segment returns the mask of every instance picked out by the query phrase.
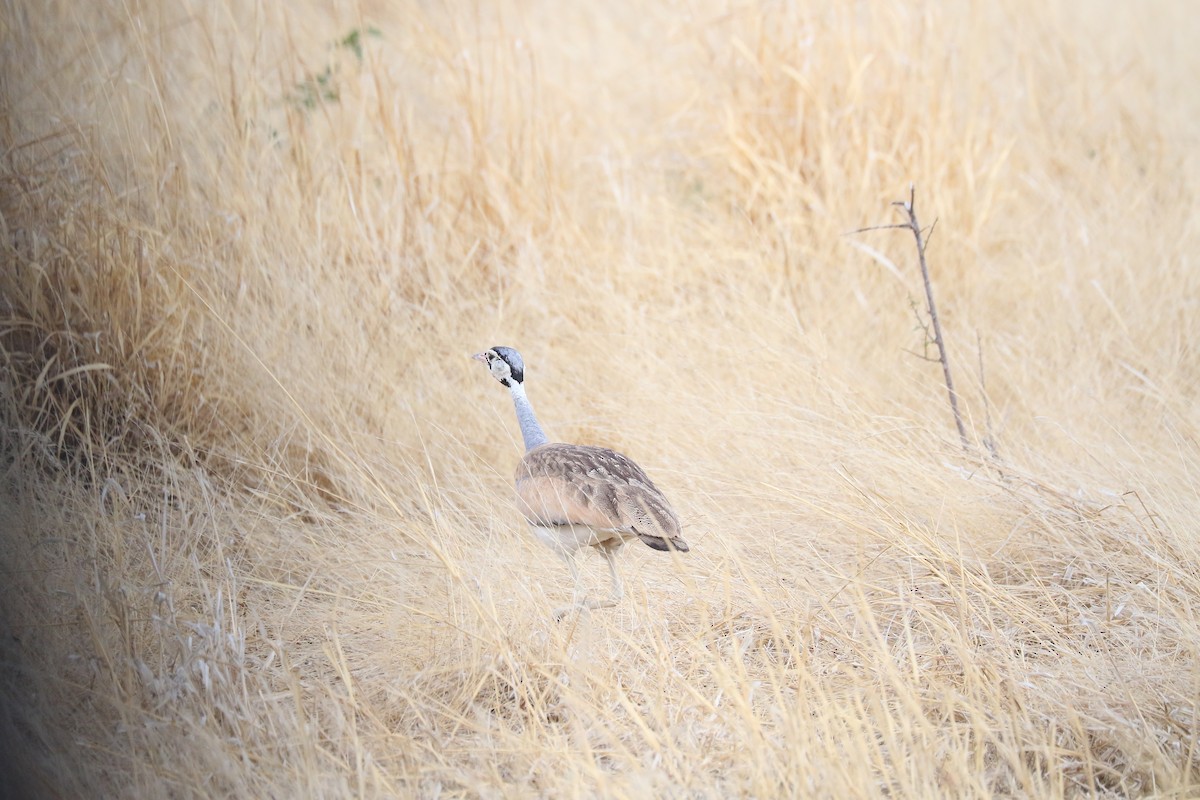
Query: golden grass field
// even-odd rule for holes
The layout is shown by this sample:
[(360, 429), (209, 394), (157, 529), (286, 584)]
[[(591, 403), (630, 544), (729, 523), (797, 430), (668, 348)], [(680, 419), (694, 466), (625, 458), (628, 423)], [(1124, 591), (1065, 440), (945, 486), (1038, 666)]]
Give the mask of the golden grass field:
[[(5, 0), (0, 8), (0, 241), (0, 476), (3, 588), (0, 592), (0, 746), (6, 757), (4, 797), (1195, 797), (1200, 795), (1200, 264), (1199, 21), (1188, 3), (1048, 2), (415, 3)], [(524, 352), (529, 395), (553, 438), (616, 447), (640, 462), (677, 507), (692, 552), (666, 555), (635, 544), (621, 557), (628, 593), (620, 607), (550, 618), (573, 590), (566, 566), (534, 539), (511, 501), (520, 437), (507, 395), (468, 355), (500, 343)], [(929, 263), (970, 444), (960, 447), (939, 365), (924, 360), (923, 294), (911, 235), (862, 227), (895, 222), (911, 181), (930, 238)], [(585, 553), (584, 585), (605, 591), (603, 559)]]

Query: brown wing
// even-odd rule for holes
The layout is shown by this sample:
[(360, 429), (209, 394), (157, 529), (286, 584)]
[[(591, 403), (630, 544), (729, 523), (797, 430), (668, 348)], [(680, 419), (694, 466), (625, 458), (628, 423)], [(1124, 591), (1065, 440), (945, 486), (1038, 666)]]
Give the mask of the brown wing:
[(538, 447), (526, 454), (519, 464), (516, 473), (516, 488), (521, 511), (531, 523), (545, 525), (580, 524), (600, 529), (629, 531), (638, 535), (647, 545), (660, 550), (675, 548), (685, 552), (689, 548), (680, 535), (680, 525), (667, 500), (638, 465), (627, 457), (610, 449), (590, 446), (552, 443)]

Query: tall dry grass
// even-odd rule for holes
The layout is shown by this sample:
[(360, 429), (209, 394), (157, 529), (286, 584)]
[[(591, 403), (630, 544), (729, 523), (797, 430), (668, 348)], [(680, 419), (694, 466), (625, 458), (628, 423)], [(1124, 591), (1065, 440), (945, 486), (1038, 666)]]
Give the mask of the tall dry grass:
[[(1198, 790), (1198, 553), (1197, 168), (1196, 22), (1186, 7), (1106, 3), (926, 4), (393, 4), (93, 3), (5, 1), (0, 69), (2, 151), (3, 561), (0, 686), (10, 793), (52, 796), (1193, 796)], [(643, 463), (679, 509), (692, 553), (668, 557), (635, 547), (622, 559), (631, 594), (620, 608), (552, 623), (548, 612), (571, 591), (565, 569), (526, 533), (509, 499), (519, 440), (505, 394), (465, 356), (498, 342), (523, 349), (533, 401), (557, 438), (619, 447)], [(936, 365), (925, 363), (912, 243), (896, 232), (845, 233), (886, 221), (912, 181), (925, 222), (938, 219), (929, 257), (974, 450), (960, 451)]]

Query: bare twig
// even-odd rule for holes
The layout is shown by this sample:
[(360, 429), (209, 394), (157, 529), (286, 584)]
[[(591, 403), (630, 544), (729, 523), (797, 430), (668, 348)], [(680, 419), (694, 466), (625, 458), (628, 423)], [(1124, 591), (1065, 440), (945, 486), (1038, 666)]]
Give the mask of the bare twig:
[[(918, 221), (915, 209), (915, 186), (910, 183), (910, 198), (906, 201), (896, 201), (891, 204), (902, 209), (907, 221), (899, 224), (872, 226), (859, 229), (850, 233), (858, 233), (877, 230), (904, 229), (911, 231), (915, 239), (927, 303), (927, 308), (932, 325), (933, 334), (932, 339), (938, 350), (938, 359), (942, 365), (951, 408), (963, 448), (970, 449), (965, 428), (958, 405), (958, 396), (954, 386), (950, 365), (934, 297), (926, 256), (927, 239)], [(936, 219), (927, 234), (931, 236), (937, 223)], [(927, 341), (929, 335), (926, 329)]]
[(905, 352), (912, 356), (921, 360), (933, 363), (940, 363), (939, 359), (927, 356), (907, 348), (903, 348), (903, 352)]
[(901, 224), (892, 224), (872, 226), (865, 227), (850, 231), (843, 235), (851, 235), (860, 233), (880, 230), (899, 229), (909, 230), (911, 226), (907, 223)]
[(910, 183), (910, 199), (905, 203), (896, 202), (892, 204), (903, 207), (916, 243), (929, 314), (932, 322), (934, 334), (934, 342), (937, 347), (942, 366), (950, 404), (962, 445), (966, 450), (969, 446), (966, 431), (958, 405), (958, 397), (954, 385), (947, 352), (937, 310), (926, 258), (925, 241), (915, 212), (915, 186)]
[(938, 359), (931, 358), (928, 354), (930, 344), (934, 343), (935, 339), (930, 329), (930, 326), (921, 315), (915, 299), (910, 296), (910, 307), (914, 315), (918, 326), (922, 331), (924, 335), (922, 353), (919, 357), (927, 361), (937, 361)]

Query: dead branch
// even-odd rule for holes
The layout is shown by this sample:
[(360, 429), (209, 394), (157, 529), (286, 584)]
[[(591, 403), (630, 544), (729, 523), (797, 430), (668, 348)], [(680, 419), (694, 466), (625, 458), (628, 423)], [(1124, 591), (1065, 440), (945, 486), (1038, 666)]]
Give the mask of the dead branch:
[[(958, 396), (954, 386), (950, 365), (934, 297), (931, 280), (926, 258), (926, 236), (919, 224), (915, 209), (915, 186), (910, 183), (910, 196), (908, 201), (896, 201), (891, 204), (902, 209), (906, 218), (905, 223), (865, 227), (850, 233), (858, 233), (876, 230), (905, 229), (911, 231), (915, 239), (921, 273), (923, 280), (927, 304), (927, 310), (932, 324), (933, 340), (938, 352), (938, 359), (942, 366), (950, 404), (963, 449), (969, 449), (968, 439), (958, 404)], [(928, 231), (931, 235), (936, 224), (936, 220)]]

